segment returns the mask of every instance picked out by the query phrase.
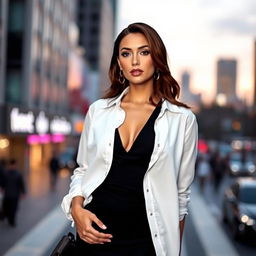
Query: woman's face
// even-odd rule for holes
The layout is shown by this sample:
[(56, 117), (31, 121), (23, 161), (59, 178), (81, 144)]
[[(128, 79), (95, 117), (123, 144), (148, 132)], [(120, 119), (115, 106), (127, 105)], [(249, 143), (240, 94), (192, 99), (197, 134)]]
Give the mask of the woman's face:
[(120, 68), (123, 72), (124, 77), (128, 80), (130, 84), (138, 85), (139, 84), (143, 84), (149, 81), (149, 80), (153, 80), (153, 76), (155, 69), (152, 58), (151, 57), (151, 53), (148, 42), (146, 38), (143, 34), (139, 33), (130, 33), (122, 39), (120, 43), (119, 50), (118, 63)]

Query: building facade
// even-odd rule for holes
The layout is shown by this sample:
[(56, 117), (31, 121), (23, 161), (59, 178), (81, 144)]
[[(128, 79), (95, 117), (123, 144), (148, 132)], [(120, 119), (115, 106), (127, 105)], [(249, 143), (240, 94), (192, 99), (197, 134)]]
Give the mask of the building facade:
[[(67, 80), (68, 70), (69, 46), (69, 26), (74, 20), (75, 6), (74, 1), (64, 0), (53, 1), (49, 0), (26, 0), (22, 1), (18, 0), (5, 0), (0, 3), (5, 5), (5, 12), (1, 7), (1, 18), (5, 16), (9, 23), (6, 27), (6, 36), (1, 35), (1, 47), (3, 47), (2, 40), (4, 40), (6, 51), (5, 56), (1, 55), (1, 64), (4, 60), (4, 84), (0, 86), (3, 108), (1, 138), (4, 142), (5, 147), (0, 150), (0, 158), (8, 158), (12, 157), (17, 159), (19, 164), (23, 169), (30, 170), (47, 165), (51, 156), (54, 151), (60, 151), (64, 148), (72, 133), (72, 126), (69, 113)], [(1, 26), (5, 23), (1, 21)]]
[(200, 106), (202, 102), (201, 98), (201, 94), (194, 94), (191, 90), (191, 84), (190, 86), (191, 77), (190, 73), (188, 71), (184, 71), (181, 76), (181, 101), (185, 103), (193, 108), (193, 111), (197, 112), (199, 110), (199, 106)]
[(236, 101), (237, 101), (236, 91), (237, 73), (237, 61), (234, 59), (219, 59), (217, 63), (217, 101), (218, 99), (224, 104), (222, 105), (231, 104)]
[(6, 49), (6, 42), (7, 18), (7, 0), (4, 0), (0, 1), (0, 105), (2, 105), (4, 101), (4, 95), (5, 73), (5, 65), (6, 57), (5, 59)]
[(256, 38), (254, 41), (254, 48), (253, 61), (254, 65), (253, 70), (254, 74), (253, 72), (254, 78), (254, 87), (253, 85), (254, 89), (254, 94), (253, 103), (255, 110), (256, 108)]
[(93, 87), (94, 88), (90, 88), (94, 96), (90, 97), (93, 101), (103, 95), (105, 90), (109, 85), (108, 72), (112, 50), (114, 38), (115, 25), (116, 7), (116, 0), (79, 0), (77, 6), (77, 23), (79, 28), (80, 34), (79, 39), (79, 43), (84, 49), (84, 55), (88, 62), (92, 71), (94, 79), (92, 79)]

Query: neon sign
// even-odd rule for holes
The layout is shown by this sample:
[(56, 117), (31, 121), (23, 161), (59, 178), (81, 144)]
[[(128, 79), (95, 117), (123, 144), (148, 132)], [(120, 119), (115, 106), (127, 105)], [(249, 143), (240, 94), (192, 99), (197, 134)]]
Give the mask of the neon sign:
[(71, 122), (67, 120), (64, 116), (55, 116), (51, 118), (46, 115), (44, 111), (41, 111), (37, 114), (33, 113), (32, 111), (22, 112), (16, 107), (10, 110), (10, 129), (12, 133), (19, 133), (38, 134), (42, 135), (51, 133), (52, 134), (56, 134), (69, 135), (72, 131), (72, 127)]

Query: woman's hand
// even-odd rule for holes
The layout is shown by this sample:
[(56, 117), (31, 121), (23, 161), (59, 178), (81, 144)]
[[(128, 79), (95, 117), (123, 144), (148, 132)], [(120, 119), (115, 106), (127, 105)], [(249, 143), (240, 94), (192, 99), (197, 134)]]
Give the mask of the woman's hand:
[(74, 204), (73, 206), (73, 200), (72, 203), (71, 214), (75, 222), (77, 231), (81, 239), (90, 244), (103, 244), (106, 242), (111, 242), (112, 235), (110, 234), (106, 234), (98, 231), (92, 227), (92, 222), (95, 222), (101, 229), (105, 229), (107, 228), (103, 223), (102, 221), (97, 218), (97, 216), (88, 210), (84, 209), (80, 204)]

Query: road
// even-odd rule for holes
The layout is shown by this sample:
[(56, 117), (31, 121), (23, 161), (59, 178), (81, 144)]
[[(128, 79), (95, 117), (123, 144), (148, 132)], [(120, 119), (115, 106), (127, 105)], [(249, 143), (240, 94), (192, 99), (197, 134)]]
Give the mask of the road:
[(226, 175), (222, 181), (222, 182), (217, 193), (213, 188), (212, 184), (209, 180), (205, 189), (204, 198), (206, 201), (208, 205), (211, 212), (222, 228), (234, 247), (241, 256), (255, 256), (256, 254), (256, 239), (247, 240), (239, 241), (235, 241), (232, 237), (231, 230), (230, 232), (230, 227), (222, 222), (222, 204), (224, 192), (227, 187), (232, 183), (233, 178), (228, 175)]

